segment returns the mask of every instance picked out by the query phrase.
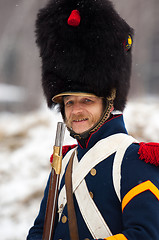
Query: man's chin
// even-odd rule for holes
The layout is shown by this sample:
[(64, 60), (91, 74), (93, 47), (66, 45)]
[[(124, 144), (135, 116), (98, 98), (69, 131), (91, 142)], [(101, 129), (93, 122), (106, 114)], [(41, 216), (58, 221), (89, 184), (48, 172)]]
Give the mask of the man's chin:
[(72, 123), (68, 122), (70, 123), (67, 122), (66, 124), (69, 131), (74, 133), (78, 135), (82, 135), (88, 132), (92, 129), (93, 125), (92, 127), (91, 124), (86, 121), (82, 122), (84, 123), (78, 122), (70, 122)]
[(88, 126), (86, 122), (77, 122), (72, 124), (72, 129), (75, 133), (80, 134), (81, 134), (87, 131), (92, 127)]

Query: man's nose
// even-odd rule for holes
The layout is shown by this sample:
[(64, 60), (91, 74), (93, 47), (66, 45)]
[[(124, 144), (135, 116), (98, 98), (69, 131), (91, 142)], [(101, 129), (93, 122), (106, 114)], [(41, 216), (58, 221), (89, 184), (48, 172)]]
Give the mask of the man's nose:
[(75, 103), (72, 107), (72, 112), (73, 114), (77, 114), (82, 112), (82, 108), (80, 104), (79, 103)]

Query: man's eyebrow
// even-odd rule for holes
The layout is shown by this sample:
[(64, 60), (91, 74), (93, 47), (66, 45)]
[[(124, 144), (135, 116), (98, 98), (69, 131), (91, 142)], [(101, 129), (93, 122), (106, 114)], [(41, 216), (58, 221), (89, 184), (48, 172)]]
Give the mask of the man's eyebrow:
[(62, 99), (65, 101), (69, 100), (71, 97), (72, 96), (66, 96)]
[(65, 99), (66, 99), (70, 97), (71, 96), (67, 95), (62, 98)]

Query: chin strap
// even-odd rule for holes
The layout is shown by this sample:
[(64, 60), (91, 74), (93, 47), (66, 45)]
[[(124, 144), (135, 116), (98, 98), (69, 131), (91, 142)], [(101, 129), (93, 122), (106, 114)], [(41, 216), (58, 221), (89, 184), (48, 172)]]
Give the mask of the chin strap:
[(106, 119), (107, 121), (110, 115), (111, 111), (111, 108), (112, 110), (114, 100), (116, 96), (116, 89), (113, 89), (111, 94), (112, 95), (106, 98), (107, 102), (107, 104), (104, 112), (102, 116), (98, 122), (93, 127), (87, 131), (83, 132), (85, 133), (79, 134), (75, 133), (72, 129), (68, 128), (69, 132), (70, 132), (70, 136), (78, 140), (85, 139), (87, 139), (91, 134), (99, 129), (104, 122), (106, 122)]

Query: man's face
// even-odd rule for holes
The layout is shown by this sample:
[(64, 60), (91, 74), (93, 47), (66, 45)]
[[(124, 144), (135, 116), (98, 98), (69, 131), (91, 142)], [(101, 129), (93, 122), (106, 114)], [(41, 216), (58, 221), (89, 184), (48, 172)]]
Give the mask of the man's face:
[(103, 112), (103, 103), (102, 98), (96, 97), (90, 96), (92, 97), (82, 96), (78, 96), (72, 95), (74, 96), (67, 96), (64, 98), (64, 102), (65, 114), (66, 125), (70, 128), (76, 133), (80, 134), (88, 130), (94, 126), (99, 120), (100, 119)]

